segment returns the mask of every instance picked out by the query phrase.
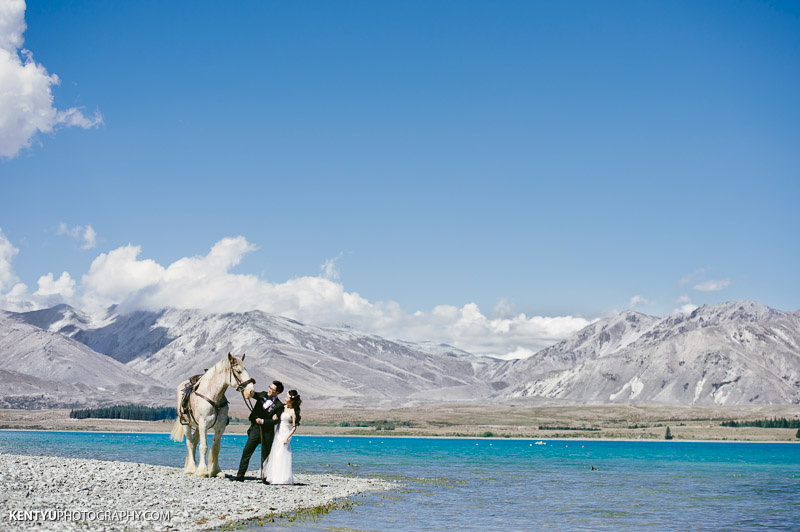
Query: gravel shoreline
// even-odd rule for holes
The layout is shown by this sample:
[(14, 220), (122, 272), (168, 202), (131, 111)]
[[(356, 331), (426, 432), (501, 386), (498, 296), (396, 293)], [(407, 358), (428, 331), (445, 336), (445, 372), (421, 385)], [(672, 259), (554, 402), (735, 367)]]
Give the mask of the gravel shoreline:
[(384, 491), (396, 488), (398, 484), (376, 479), (322, 474), (295, 474), (295, 486), (271, 486), (262, 484), (257, 480), (258, 470), (249, 472), (251, 478), (241, 483), (222, 478), (200, 478), (184, 474), (180, 468), (126, 462), (5, 454), (0, 453), (0, 529), (61, 531), (66, 530), (206, 530), (232, 523), (267, 517), (271, 514), (290, 514), (301, 509), (326, 505), (366, 491)]

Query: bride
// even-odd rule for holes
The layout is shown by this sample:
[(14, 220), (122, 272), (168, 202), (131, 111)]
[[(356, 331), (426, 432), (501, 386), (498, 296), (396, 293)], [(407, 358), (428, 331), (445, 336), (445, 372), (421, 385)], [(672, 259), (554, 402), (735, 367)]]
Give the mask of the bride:
[[(273, 441), (272, 448), (264, 466), (266, 482), (270, 484), (293, 484), (291, 439), (300, 421), (300, 410), (301, 398), (296, 390), (289, 390), (287, 394), (286, 407), (281, 414), (280, 421), (276, 428)], [(272, 418), (277, 420), (277, 415)]]

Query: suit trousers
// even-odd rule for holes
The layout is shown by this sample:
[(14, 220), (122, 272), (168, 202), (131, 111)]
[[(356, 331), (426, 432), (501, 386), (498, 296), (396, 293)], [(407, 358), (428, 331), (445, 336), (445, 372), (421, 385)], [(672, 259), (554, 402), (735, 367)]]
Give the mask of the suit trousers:
[(270, 452), (274, 435), (274, 427), (270, 425), (268, 426), (251, 424), (247, 432), (248, 437), (241, 458), (237, 475), (239, 477), (243, 477), (249, 468), (249, 463), (252, 455), (258, 445), (261, 444), (261, 460), (259, 464), (260, 466), (268, 456)]

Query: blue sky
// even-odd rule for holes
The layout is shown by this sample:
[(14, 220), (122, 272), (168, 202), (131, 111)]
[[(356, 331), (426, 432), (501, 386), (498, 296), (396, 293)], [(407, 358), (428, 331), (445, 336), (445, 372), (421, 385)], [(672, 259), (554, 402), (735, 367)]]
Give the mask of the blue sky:
[[(782, 310), (797, 311), (800, 213), (800, 6), (795, 2), (31, 2), (26, 6), (7, 0), (3, 9), (25, 22), (24, 43), (6, 45), (18, 62), (30, 61), (61, 81), (47, 84), (53, 111), (66, 112), (23, 138), (8, 133), (30, 118), (20, 112), (22, 95), (1, 98), (0, 243), (0, 307), (40, 306), (61, 299), (81, 307), (128, 301), (130, 305), (204, 305), (209, 309), (261, 308), (325, 324), (348, 323), (389, 336), (459, 342), (458, 327), (477, 308), (486, 328), (469, 331), (473, 337), (561, 318), (561, 327), (489, 346), (461, 345), (491, 353), (540, 348), (600, 316), (630, 308), (656, 315), (729, 300), (752, 299)], [(180, 283), (168, 266), (210, 257), (220, 241), (222, 293), (258, 293), (237, 306), (214, 293), (184, 301), (185, 290), (202, 291), (202, 284)], [(3, 63), (0, 84), (22, 71), (18, 64)], [(312, 303), (291, 291), (332, 293)], [(41, 289), (40, 278), (62, 279), (61, 288)], [(437, 308), (458, 313), (436, 323)], [(199, 266), (194, 279), (213, 275)], [(286, 304), (268, 302), (280, 292)], [(147, 299), (157, 286), (162, 297)]]

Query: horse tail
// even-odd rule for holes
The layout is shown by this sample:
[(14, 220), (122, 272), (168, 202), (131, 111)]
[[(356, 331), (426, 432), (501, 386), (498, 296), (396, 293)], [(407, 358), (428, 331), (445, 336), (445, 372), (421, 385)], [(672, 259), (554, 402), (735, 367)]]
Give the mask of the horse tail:
[(184, 434), (183, 426), (180, 421), (180, 418), (177, 418), (174, 423), (170, 435), (170, 439), (175, 442), (180, 442), (183, 440)]

